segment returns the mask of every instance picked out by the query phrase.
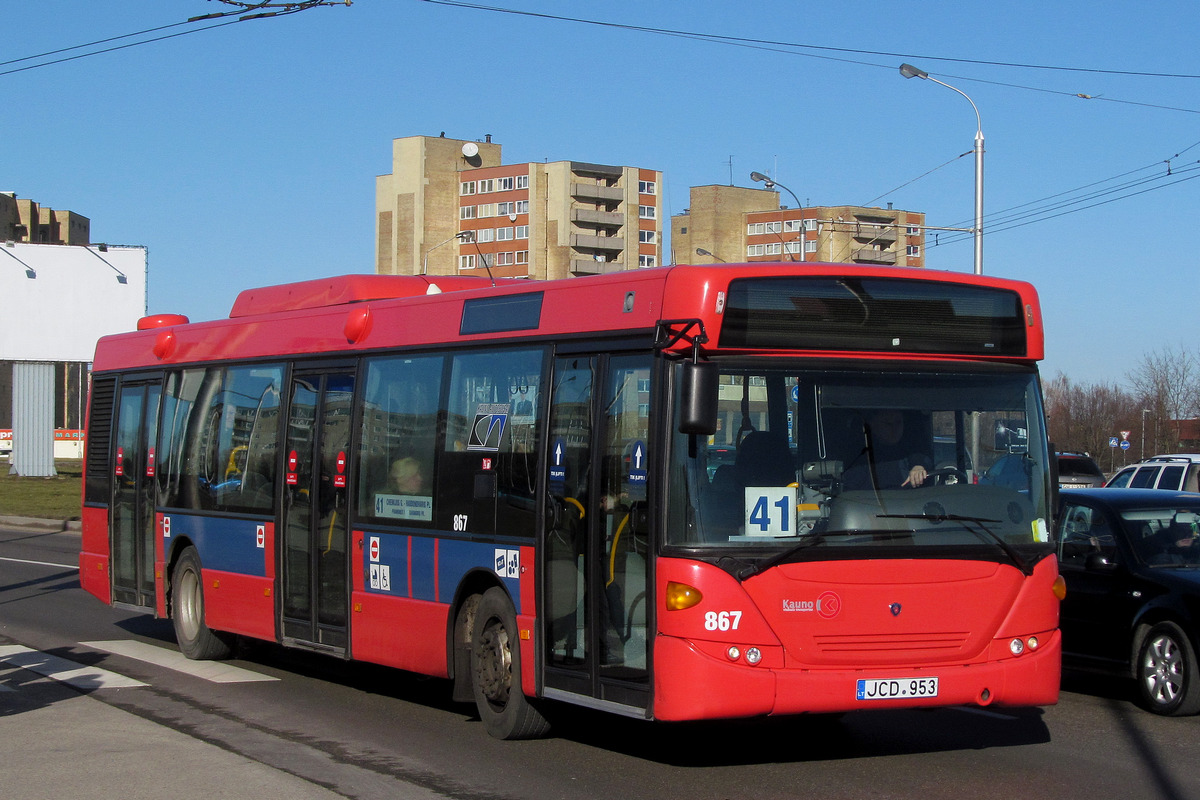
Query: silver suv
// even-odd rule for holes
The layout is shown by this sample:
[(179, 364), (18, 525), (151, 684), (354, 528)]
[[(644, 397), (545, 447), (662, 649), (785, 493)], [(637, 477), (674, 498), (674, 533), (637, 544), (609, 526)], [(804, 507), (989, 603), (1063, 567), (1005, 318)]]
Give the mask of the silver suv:
[(1109, 488), (1154, 488), (1193, 492), (1200, 491), (1200, 454), (1174, 454), (1154, 456), (1136, 464), (1125, 467), (1118, 471), (1105, 486)]

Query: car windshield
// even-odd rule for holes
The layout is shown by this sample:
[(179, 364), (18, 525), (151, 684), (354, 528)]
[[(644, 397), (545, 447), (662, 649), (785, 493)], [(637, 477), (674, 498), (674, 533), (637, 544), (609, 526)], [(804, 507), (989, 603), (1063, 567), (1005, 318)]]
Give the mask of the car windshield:
[(1165, 508), (1129, 509), (1120, 512), (1122, 523), (1128, 534), (1130, 543), (1135, 552), (1143, 561), (1152, 566), (1200, 566), (1200, 504), (1189, 506), (1174, 506)]
[(717, 434), (710, 436), (675, 433), (672, 441), (667, 546), (735, 551), (768, 558), (801, 545), (806, 557), (850, 557), (845, 551), (857, 548), (886, 548), (886, 555), (945, 554), (947, 548), (974, 547), (998, 559), (1027, 560), (1052, 550), (1048, 525), (1049, 470), (1036, 373), (1023, 371), (969, 372), (887, 369), (801, 369), (793, 365), (721, 362)]

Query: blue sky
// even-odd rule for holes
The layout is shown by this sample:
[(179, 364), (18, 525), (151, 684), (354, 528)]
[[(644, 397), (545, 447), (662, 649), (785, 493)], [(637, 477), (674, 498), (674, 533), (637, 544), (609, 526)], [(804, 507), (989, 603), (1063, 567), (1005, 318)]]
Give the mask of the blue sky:
[[(93, 240), (149, 247), (148, 311), (223, 318), (240, 288), (373, 269), (374, 178), (389, 171), (392, 138), (437, 134), (501, 142), (505, 162), (577, 160), (662, 169), (664, 204), (671, 215), (686, 209), (690, 185), (749, 184), (750, 171), (770, 172), (808, 205), (873, 204), (924, 211), (931, 226), (967, 227), (973, 214), (973, 163), (974, 113), (964, 98), (934, 83), (901, 78), (897, 66), (906, 60), (968, 93), (980, 110), (986, 142), (984, 272), (1031, 281), (1041, 293), (1048, 331), (1047, 378), (1061, 371), (1078, 383), (1120, 382), (1147, 352), (1197, 346), (1197, 251), (1189, 235), (1200, 215), (1200, 184), (1189, 182), (1200, 160), (1200, 79), (1114, 73), (1200, 74), (1194, 24), (1178, 3), (1038, 2), (815, 3), (802, 0), (574, 3), (515, 0), (497, 7), (613, 23), (603, 26), (414, 0), (368, 0), (202, 30), (211, 20), (108, 43), (105, 48), (192, 30), (183, 36), (31, 69), (36, 64), (88, 52), (87, 48), (31, 60), (15, 60), (231, 9), (215, 0), (42, 0), (15, 13), (10, 0), (2, 24), (0, 189), (91, 217)], [(930, 268), (967, 272), (973, 267), (970, 236), (945, 235), (925, 253)], [(730, 37), (718, 42), (615, 25)], [(1041, 69), (981, 62), (1075, 68)]]

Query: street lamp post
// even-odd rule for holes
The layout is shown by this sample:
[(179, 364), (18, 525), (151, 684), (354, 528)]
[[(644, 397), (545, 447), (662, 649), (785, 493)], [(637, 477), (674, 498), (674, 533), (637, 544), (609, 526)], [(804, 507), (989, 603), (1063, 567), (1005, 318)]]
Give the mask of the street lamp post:
[(697, 248), (695, 252), (698, 255), (710, 257), (715, 261), (719, 263), (728, 263), (727, 261), (714, 253), (703, 248)]
[(982, 259), (983, 211), (983, 170), (984, 136), (982, 132), (981, 119), (977, 106), (965, 92), (951, 85), (932, 77), (926, 72), (906, 63), (900, 66), (899, 70), (902, 76), (909, 79), (916, 77), (939, 84), (956, 92), (968, 100), (976, 114), (977, 120), (977, 130), (974, 146), (975, 170), (974, 222), (973, 232), (974, 254), (974, 274), (983, 274)]
[(427, 250), (423, 259), (422, 275), (426, 275), (428, 259), (430, 253), (442, 246), (456, 240), (465, 241), (472, 235), (472, 231), (460, 231), (453, 236), (435, 245)]
[(1145, 417), (1147, 413), (1150, 413), (1150, 409), (1142, 409), (1141, 420), (1142, 424), (1141, 439), (1141, 460), (1145, 461), (1145, 438), (1146, 428)]
[[(795, 193), (789, 188), (772, 179), (768, 175), (753, 170), (750, 174), (751, 181), (762, 182), (767, 189), (772, 189), (776, 187), (782, 188), (792, 196), (796, 203), (797, 209), (803, 208), (803, 204), (799, 200)], [(801, 257), (801, 261), (805, 260), (804, 244), (805, 240), (803, 222), (801, 222)]]

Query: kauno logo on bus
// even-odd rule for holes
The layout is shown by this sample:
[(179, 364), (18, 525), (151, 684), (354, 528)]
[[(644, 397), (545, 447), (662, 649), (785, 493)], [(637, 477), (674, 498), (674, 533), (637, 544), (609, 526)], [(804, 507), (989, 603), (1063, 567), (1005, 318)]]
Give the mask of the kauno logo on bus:
[(839, 614), (842, 606), (841, 598), (834, 592), (826, 591), (814, 600), (798, 600), (782, 599), (782, 612), (814, 612), (827, 619), (831, 619)]

